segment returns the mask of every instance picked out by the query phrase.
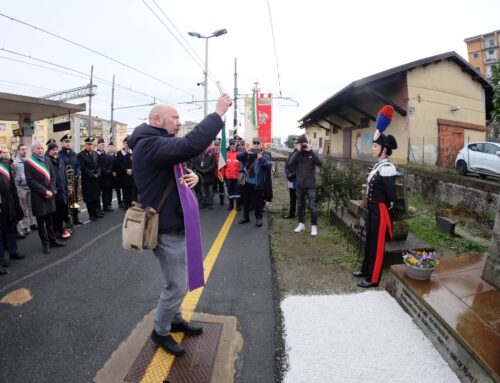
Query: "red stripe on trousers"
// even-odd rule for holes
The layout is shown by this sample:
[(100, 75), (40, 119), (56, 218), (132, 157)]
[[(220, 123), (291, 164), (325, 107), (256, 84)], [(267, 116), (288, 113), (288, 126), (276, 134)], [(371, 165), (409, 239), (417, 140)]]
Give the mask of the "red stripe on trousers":
[(385, 246), (385, 240), (387, 229), (389, 232), (390, 237), (392, 240), (392, 227), (390, 218), (388, 210), (384, 203), (378, 203), (379, 210), (379, 214), (380, 218), (378, 235), (376, 255), (374, 267), (371, 280), (371, 283), (378, 284), (379, 282), (383, 262)]

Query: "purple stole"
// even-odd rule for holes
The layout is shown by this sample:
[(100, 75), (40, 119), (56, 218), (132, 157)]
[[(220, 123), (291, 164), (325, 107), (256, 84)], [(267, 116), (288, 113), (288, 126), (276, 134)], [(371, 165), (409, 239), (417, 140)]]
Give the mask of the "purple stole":
[(184, 218), (185, 237), (188, 275), (188, 285), (190, 292), (204, 285), (203, 254), (199, 210), (197, 198), (190, 188), (185, 185), (182, 179), (183, 171), (181, 164), (175, 164), (174, 169), (177, 188), (183, 212)]

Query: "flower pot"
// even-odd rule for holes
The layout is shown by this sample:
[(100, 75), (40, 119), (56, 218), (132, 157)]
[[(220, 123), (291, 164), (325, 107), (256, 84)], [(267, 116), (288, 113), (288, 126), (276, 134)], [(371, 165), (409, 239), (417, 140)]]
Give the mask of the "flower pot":
[(404, 241), (407, 239), (409, 231), (410, 225), (407, 220), (398, 220), (400, 221), (395, 221), (392, 223), (393, 231), (393, 236), (392, 241)]
[(431, 274), (434, 272), (435, 268), (431, 269), (424, 269), (420, 268), (410, 265), (406, 264), (406, 275), (407, 275), (412, 278), (418, 280), (426, 280), (430, 279)]

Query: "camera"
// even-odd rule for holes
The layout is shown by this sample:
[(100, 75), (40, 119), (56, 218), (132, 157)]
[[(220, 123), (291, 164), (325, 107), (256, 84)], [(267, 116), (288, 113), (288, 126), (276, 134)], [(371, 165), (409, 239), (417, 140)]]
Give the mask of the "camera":
[(254, 148), (251, 149), (252, 153), (257, 154), (262, 152), (262, 149)]

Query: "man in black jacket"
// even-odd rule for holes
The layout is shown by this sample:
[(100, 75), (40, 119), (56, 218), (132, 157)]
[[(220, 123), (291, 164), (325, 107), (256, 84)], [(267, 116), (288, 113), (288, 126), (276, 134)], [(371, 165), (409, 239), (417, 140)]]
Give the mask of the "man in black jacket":
[(297, 188), (296, 192), (298, 204), (298, 213), (299, 223), (294, 231), (298, 233), (305, 230), (305, 198), (307, 194), (309, 208), (311, 212), (311, 236), (317, 236), (317, 230), (316, 186), (316, 167), (322, 167), (322, 160), (312, 151), (305, 135), (300, 135), (295, 142), (295, 147), (296, 151), (289, 158), (288, 163), (292, 166), (296, 168), (296, 182)]
[(100, 184), (101, 189), (102, 211), (113, 211), (112, 206), (113, 177), (112, 173), (113, 171), (113, 159), (110, 154), (105, 152), (105, 142), (103, 138), (98, 138), (97, 152), (99, 163), (101, 169)]
[(102, 218), (103, 214), (99, 212), (100, 198), (100, 184), (99, 179), (101, 171), (99, 164), (97, 153), (93, 149), (93, 145), (94, 137), (89, 137), (85, 139), (85, 146), (83, 151), (78, 154), (82, 177), (82, 189), (83, 199), (86, 203), (90, 221), (96, 221), (97, 218)]
[[(149, 113), (149, 124), (143, 124), (137, 127), (128, 142), (134, 153), (132, 160), (133, 173), (138, 191), (138, 202), (144, 206), (157, 208), (168, 185), (177, 181), (174, 172), (174, 165), (181, 164), (202, 153), (223, 127), (222, 117), (232, 103), (228, 95), (222, 95), (217, 102), (215, 112), (209, 115), (184, 137), (175, 137), (181, 126), (179, 114), (174, 107), (167, 105), (156, 105)], [(180, 311), (180, 306), (187, 291), (186, 243), (185, 239), (183, 210), (177, 188), (174, 186), (159, 214), (159, 226), (158, 245), (154, 250), (154, 254), (159, 260), (164, 280), (158, 304), (154, 327), (151, 337), (153, 341), (167, 352), (177, 356), (184, 355), (184, 348), (171, 337), (170, 332), (181, 332), (192, 335), (202, 334), (202, 328), (184, 320)], [(192, 189), (198, 183), (198, 177), (191, 169), (185, 168), (179, 182)]]
[(288, 182), (289, 196), (289, 211), (287, 215), (282, 217), (286, 219), (295, 218), (296, 212), (296, 168), (289, 163), (291, 156), (298, 150), (294, 148), (294, 150), (289, 156), (287, 161), (285, 165), (285, 174)]

